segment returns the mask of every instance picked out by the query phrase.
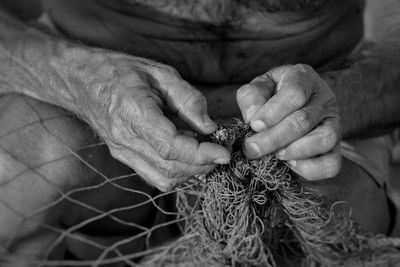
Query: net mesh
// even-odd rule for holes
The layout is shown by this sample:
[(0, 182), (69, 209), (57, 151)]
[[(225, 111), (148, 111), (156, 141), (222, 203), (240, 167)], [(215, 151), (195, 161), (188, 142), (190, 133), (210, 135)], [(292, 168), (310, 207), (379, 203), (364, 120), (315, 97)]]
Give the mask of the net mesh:
[(309, 266), (344, 264), (356, 266), (396, 263), (400, 260), (398, 252), (399, 240), (365, 233), (344, 214), (336, 211), (335, 205), (329, 208), (323, 206), (321, 198), (303, 189), (292, 176), (285, 164), (272, 155), (256, 161), (247, 161), (239, 150), (241, 140), (249, 131), (243, 124), (223, 125), (214, 137), (214, 141), (229, 146), (234, 151), (232, 164), (219, 167), (209, 175), (192, 180), (167, 193), (162, 193), (143, 183), (132, 170), (113, 160), (107, 153), (106, 145), (99, 141), (87, 127), (66, 112), (27, 97), (13, 95), (0, 98), (0, 175), (0, 262), (2, 266), (212, 266), (280, 266), (291, 263)]
[[(176, 191), (185, 189), (177, 189), (173, 192), (162, 193), (143, 183), (133, 171), (108, 157), (100, 158), (95, 156), (108, 154), (105, 144), (97, 139), (82, 123), (62, 110), (47, 105), (27, 97), (13, 95), (1, 97), (0, 140), (1, 170), (0, 192), (0, 266), (95, 266), (122, 263), (131, 267), (154, 246), (171, 238), (179, 232), (177, 214), (174, 204)], [(75, 141), (80, 138), (87, 140), (87, 145)], [(46, 147), (39, 149), (35, 144)], [(66, 130), (65, 125), (72, 128)], [(78, 129), (81, 133), (73, 133)]]

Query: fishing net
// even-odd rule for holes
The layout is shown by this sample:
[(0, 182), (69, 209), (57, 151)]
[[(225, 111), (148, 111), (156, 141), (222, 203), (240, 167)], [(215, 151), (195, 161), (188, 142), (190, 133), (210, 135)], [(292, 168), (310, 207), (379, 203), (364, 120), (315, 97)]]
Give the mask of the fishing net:
[(274, 155), (268, 155), (260, 159), (247, 160), (241, 149), (243, 140), (252, 132), (243, 123), (222, 126), (214, 135), (214, 141), (233, 149), (233, 159), (231, 164), (219, 167), (196, 182), (197, 188), (194, 192), (197, 198), (196, 206), (190, 206), (184, 193), (178, 195), (179, 214), (187, 219), (183, 229), (183, 236), (164, 247), (155, 255), (147, 259), (148, 266), (160, 265), (165, 266), (292, 266), (300, 264), (304, 266), (391, 266), (400, 264), (400, 240), (379, 235), (373, 235), (364, 231), (350, 219), (350, 215), (335, 207), (342, 203), (335, 203), (330, 207), (325, 206), (321, 197), (303, 188), (288, 167)]
[[(9, 177), (0, 181), (0, 223), (4, 229), (0, 229), (0, 266), (295, 266), (395, 266), (400, 260), (400, 240), (380, 235), (373, 235), (364, 231), (350, 219), (349, 213), (340, 208), (341, 202), (326, 207), (321, 197), (302, 187), (297, 178), (284, 163), (271, 154), (255, 160), (246, 159), (241, 150), (243, 139), (252, 133), (247, 126), (238, 121), (232, 124), (222, 124), (212, 137), (212, 141), (228, 147), (232, 152), (231, 164), (219, 166), (209, 174), (191, 179), (168, 193), (162, 193), (146, 185), (128, 168), (122, 175), (114, 176), (90, 159), (107, 147), (102, 142), (92, 143), (85, 147), (75, 147), (56, 129), (58, 120), (76, 120), (60, 112), (50, 112), (29, 98), (24, 97), (19, 100), (25, 102), (26, 121), (12, 131), (0, 132), (2, 160), (6, 161), (5, 155), (22, 164), (7, 171)], [(52, 163), (43, 159), (34, 164), (28, 155), (32, 149), (28, 147), (12, 150), (19, 145), (10, 141), (22, 138), (43, 138), (64, 148), (65, 154), (51, 155)], [(51, 177), (56, 173), (46, 170), (47, 165), (65, 161), (66, 158), (78, 163), (76, 171), (96, 178), (87, 183), (80, 181), (77, 187), (71, 177), (69, 186)], [(35, 200), (26, 201), (33, 192)], [(62, 171), (65, 163), (56, 166)], [(121, 163), (114, 168), (125, 168)], [(15, 197), (15, 192), (24, 193)], [(37, 201), (42, 198), (52, 201)], [(51, 191), (51, 196), (43, 197)], [(35, 240), (30, 243), (23, 240)]]

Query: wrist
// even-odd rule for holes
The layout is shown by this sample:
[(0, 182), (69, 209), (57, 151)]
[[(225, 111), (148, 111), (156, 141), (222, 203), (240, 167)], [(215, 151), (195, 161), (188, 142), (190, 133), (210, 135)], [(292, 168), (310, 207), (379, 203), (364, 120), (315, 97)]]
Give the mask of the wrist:
[(97, 121), (98, 117), (105, 112), (110, 100), (112, 84), (116, 84), (118, 78), (114, 70), (117, 64), (109, 60), (113, 53), (106, 50), (95, 48), (67, 42), (61, 42), (57, 50), (60, 51), (50, 58), (49, 64), (56, 74), (52, 78), (52, 82), (51, 86), (55, 86), (54, 90), (59, 90), (62, 88), (61, 92), (64, 98), (64, 107), (88, 121)]
[(70, 82), (70, 78), (69, 71), (71, 67), (64, 58), (65, 53), (72, 45), (66, 41), (51, 35), (49, 35), (33, 28), (29, 28), (23, 33), (14, 34), (7, 43), (3, 43), (6, 52), (11, 60), (10, 67), (9, 81), (21, 90), (19, 92), (30, 96), (45, 102), (62, 107), (75, 113), (79, 111), (78, 105), (80, 99)]
[(341, 77), (347, 70), (342, 70), (338, 71), (333, 71), (324, 73), (320, 75), (323, 80), (327, 83), (329, 87), (334, 93), (336, 97), (337, 104), (339, 111), (341, 126), (341, 133), (343, 138), (354, 137), (355, 133), (355, 129), (356, 125), (355, 125), (353, 116), (352, 111), (352, 107), (356, 104), (357, 100), (355, 99), (353, 103), (349, 99), (349, 90), (346, 89), (346, 85), (343, 81), (343, 77)]

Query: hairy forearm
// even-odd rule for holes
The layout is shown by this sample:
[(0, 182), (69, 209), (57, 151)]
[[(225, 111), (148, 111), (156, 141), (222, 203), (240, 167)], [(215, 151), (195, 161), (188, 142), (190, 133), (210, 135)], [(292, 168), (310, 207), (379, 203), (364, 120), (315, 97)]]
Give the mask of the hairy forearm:
[(364, 37), (368, 42), (354, 55), (348, 60), (347, 65), (340, 69), (323, 74), (326, 79), (336, 93), (342, 117), (343, 133), (345, 138), (357, 138), (377, 135), (391, 131), (394, 127), (398, 127), (400, 123), (400, 18), (400, 2), (396, 0), (367, 0), (364, 19), (365, 23), (365, 32)]
[(387, 132), (400, 124), (400, 43), (394, 40), (393, 42), (387, 41), (364, 48), (360, 54), (355, 58), (351, 60), (349, 65), (343, 69), (329, 72), (323, 75), (326, 80), (336, 94), (342, 118), (343, 136), (345, 138), (373, 136)]

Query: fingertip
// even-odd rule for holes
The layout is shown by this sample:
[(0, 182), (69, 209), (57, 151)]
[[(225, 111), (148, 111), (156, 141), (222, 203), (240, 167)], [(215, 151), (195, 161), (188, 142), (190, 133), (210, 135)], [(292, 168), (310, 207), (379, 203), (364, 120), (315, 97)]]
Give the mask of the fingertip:
[(287, 150), (286, 149), (282, 149), (277, 152), (276, 153), (276, 157), (277, 155), (278, 159), (283, 160), (287, 160), (287, 154), (286, 156), (287, 152)]
[(164, 193), (168, 192), (169, 188), (166, 186), (158, 186), (157, 184), (156, 188), (161, 192)]
[(257, 119), (250, 122), (250, 127), (251, 127), (253, 131), (258, 132), (262, 131), (266, 129), (266, 124), (262, 121)]
[(310, 182), (315, 181), (320, 179), (316, 177), (311, 173), (310, 174), (310, 170), (307, 165), (307, 160), (287, 160), (286, 163), (291, 170), (300, 177), (305, 180)]
[(288, 166), (295, 172), (306, 180), (311, 181), (316, 181), (334, 178), (338, 175), (341, 167), (341, 160), (335, 159), (336, 155), (330, 154), (329, 155), (303, 160), (293, 160), (287, 161)]
[(209, 134), (217, 130), (217, 124), (210, 118), (208, 114), (204, 114), (203, 116), (202, 114), (202, 119), (204, 126), (205, 126), (203, 130), (205, 134)]
[(231, 152), (226, 148), (222, 146), (218, 145), (218, 147), (220, 151), (219, 156), (218, 158), (222, 158), (229, 159), (230, 162), (231, 156)]
[(246, 141), (243, 148), (243, 151), (247, 158), (252, 159), (257, 158), (261, 156), (261, 152), (259, 146), (254, 142), (249, 141), (251, 142)]
[(213, 162), (215, 164), (219, 164), (221, 165), (230, 163), (231, 159), (231, 153), (224, 147), (220, 145), (212, 144), (215, 145), (214, 155), (215, 155)]
[(196, 156), (196, 160), (192, 163), (203, 165), (212, 164), (227, 164), (230, 162), (231, 158), (231, 153), (224, 147), (220, 145), (214, 143), (208, 142), (201, 142)]

